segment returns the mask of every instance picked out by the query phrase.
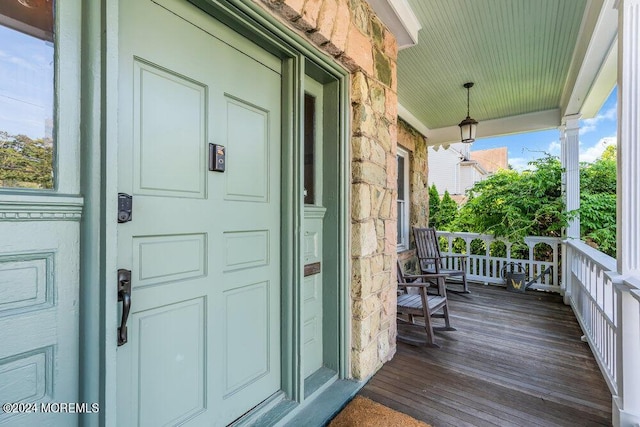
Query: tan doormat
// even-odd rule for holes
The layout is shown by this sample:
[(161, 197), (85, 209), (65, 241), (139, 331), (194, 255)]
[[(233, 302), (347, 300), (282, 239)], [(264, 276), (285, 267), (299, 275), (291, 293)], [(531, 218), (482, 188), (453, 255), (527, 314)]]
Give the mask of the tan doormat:
[(371, 427), (394, 427), (398, 426), (407, 427), (430, 427), (429, 424), (417, 420), (407, 415), (394, 410), (361, 396), (357, 396), (330, 422), (329, 427), (350, 427), (354, 426)]

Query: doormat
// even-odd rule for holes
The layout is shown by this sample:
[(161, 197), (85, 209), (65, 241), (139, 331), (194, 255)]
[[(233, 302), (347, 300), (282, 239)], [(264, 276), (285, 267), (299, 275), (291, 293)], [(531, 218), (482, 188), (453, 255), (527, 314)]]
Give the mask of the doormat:
[(355, 426), (362, 427), (395, 427), (399, 426), (406, 427), (430, 427), (430, 425), (399, 412), (361, 396), (357, 396), (330, 422), (329, 427), (351, 427)]

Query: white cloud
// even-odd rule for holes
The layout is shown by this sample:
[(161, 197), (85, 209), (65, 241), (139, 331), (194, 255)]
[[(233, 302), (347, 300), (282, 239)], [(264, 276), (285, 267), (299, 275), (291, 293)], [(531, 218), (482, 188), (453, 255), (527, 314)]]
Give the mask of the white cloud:
[(600, 158), (602, 154), (607, 147), (611, 145), (616, 145), (617, 141), (616, 135), (609, 137), (605, 137), (601, 139), (594, 145), (590, 147), (586, 148), (581, 147), (580, 151), (579, 160), (581, 162), (587, 162), (591, 163)]
[(553, 156), (557, 156), (560, 155), (561, 149), (561, 145), (559, 141), (555, 140), (551, 141), (547, 149), (547, 152)]
[(510, 158), (508, 162), (514, 170), (521, 171), (522, 171), (528, 168), (528, 162), (531, 160), (526, 158), (520, 157), (516, 157), (518, 158)]
[(580, 135), (585, 134), (596, 130), (598, 123), (605, 121), (609, 121), (617, 119), (617, 106), (614, 106), (608, 110), (597, 115), (596, 117), (582, 120), (579, 131)]

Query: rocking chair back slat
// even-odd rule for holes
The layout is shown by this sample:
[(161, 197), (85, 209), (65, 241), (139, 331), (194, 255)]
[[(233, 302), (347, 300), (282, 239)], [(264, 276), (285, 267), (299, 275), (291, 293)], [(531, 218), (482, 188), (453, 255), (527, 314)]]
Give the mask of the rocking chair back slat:
[[(435, 228), (420, 228), (414, 227), (413, 229), (419, 263), (422, 273), (428, 274), (431, 273), (439, 273), (446, 274), (451, 277), (462, 277), (463, 292), (469, 293), (466, 277), (466, 260), (467, 256), (462, 254), (456, 255), (448, 255), (442, 256), (440, 250), (438, 239)], [(448, 269), (444, 259), (451, 258), (457, 261), (457, 266), (454, 262)]]

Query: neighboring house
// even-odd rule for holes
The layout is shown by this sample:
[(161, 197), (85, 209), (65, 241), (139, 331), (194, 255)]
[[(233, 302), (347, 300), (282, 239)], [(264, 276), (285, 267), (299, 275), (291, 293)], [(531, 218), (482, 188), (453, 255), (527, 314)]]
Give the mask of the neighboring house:
[(501, 169), (508, 169), (508, 147), (498, 147), (498, 148), (479, 150), (474, 150), (470, 152), (470, 159), (477, 162), (488, 174), (492, 174)]
[(466, 191), (472, 187), (475, 183), (483, 180), (500, 169), (506, 169), (508, 166), (507, 147), (503, 147), (492, 149), (471, 151), (471, 144), (454, 143), (446, 147), (429, 147), (429, 176), (428, 180), (429, 186), (435, 185), (441, 197), (446, 190), (458, 204), (466, 199)]
[[(0, 188), (0, 402), (92, 402), (78, 413), (0, 414), (0, 422), (9, 425), (209, 425), (283, 423), (304, 416), (296, 425), (322, 425), (396, 352), (396, 260), (411, 253), (410, 226), (426, 224), (428, 213), (427, 146), (455, 142), (461, 97), (453, 95), (471, 72), (455, 76), (437, 67), (446, 55), (423, 62), (403, 75), (399, 70), (398, 49), (415, 44), (420, 23), (404, 0), (58, 0), (34, 0), (0, 1), (1, 65), (22, 66), (2, 73), (2, 118), (14, 113), (22, 123), (35, 124), (34, 139), (53, 135), (53, 189)], [(613, 7), (607, 2), (574, 2), (563, 8), (565, 19), (543, 9), (530, 23), (553, 21), (568, 47), (563, 50), (537, 49), (561, 67), (551, 83), (555, 96), (545, 103), (527, 102), (512, 122), (510, 97), (505, 112), (487, 108), (482, 136), (560, 125), (571, 150), (578, 146), (573, 114), (588, 113), (583, 91), (592, 90), (588, 106), (595, 105), (614, 85), (600, 69), (615, 43), (598, 43), (599, 49), (586, 49), (602, 24), (611, 38), (618, 35), (618, 26), (595, 18)], [(445, 17), (475, 16), (474, 3), (409, 1), (425, 27), (445, 23), (433, 39), (451, 29), (461, 33), (468, 28), (446, 23)], [(445, 87), (440, 99), (420, 99), (424, 92), (410, 89), (416, 83)], [(616, 59), (636, 58), (624, 76), (630, 88), (637, 83), (637, 57), (627, 53)], [(455, 45), (447, 34), (442, 44), (426, 40), (423, 46), (449, 45), (452, 53), (468, 52), (468, 44)], [(498, 94), (518, 91), (485, 90), (486, 105)], [(626, 44), (638, 39), (636, 29), (624, 34)], [(513, 60), (528, 58), (518, 45)], [(538, 2), (515, 0), (522, 8)], [(622, 92), (636, 103), (638, 94)], [(542, 34), (524, 34), (532, 42)]]

